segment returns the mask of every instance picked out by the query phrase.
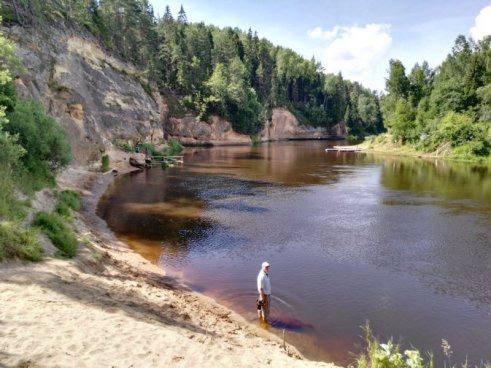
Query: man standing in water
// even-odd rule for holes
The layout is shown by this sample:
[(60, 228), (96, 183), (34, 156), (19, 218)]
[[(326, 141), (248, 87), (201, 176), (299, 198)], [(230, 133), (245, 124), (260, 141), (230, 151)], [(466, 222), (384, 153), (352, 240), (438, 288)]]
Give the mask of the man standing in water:
[(263, 262), (262, 267), (257, 277), (257, 286), (259, 294), (258, 303), (258, 318), (262, 317), (263, 321), (267, 323), (269, 318), (271, 295), (271, 285), (269, 276), (269, 272), (270, 264), (267, 262)]

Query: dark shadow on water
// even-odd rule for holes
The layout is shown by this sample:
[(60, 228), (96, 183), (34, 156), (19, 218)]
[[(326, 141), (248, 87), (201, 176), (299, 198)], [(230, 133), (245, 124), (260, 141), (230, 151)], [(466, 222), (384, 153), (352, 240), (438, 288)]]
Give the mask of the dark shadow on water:
[(313, 325), (302, 321), (298, 319), (293, 317), (283, 316), (284, 317), (275, 318), (270, 320), (269, 324), (272, 328), (279, 329), (284, 329), (288, 331), (297, 332), (304, 332), (308, 330), (313, 330), (315, 329)]
[(232, 211), (240, 212), (259, 213), (265, 213), (269, 211), (269, 209), (262, 207), (249, 205), (245, 203), (241, 202), (232, 202), (228, 203), (223, 203), (214, 205), (211, 207), (218, 209), (224, 209)]

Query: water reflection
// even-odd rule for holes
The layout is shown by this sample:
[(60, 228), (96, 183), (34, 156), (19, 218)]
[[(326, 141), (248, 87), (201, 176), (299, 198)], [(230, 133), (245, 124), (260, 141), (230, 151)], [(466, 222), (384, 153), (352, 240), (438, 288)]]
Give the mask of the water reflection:
[(424, 350), (433, 349), (437, 364), (443, 360), (440, 351), (441, 337), (449, 340), (455, 351), (454, 361), (491, 360), (489, 345), (491, 333), (491, 246), (491, 182), (487, 168), (398, 157), (394, 158), (356, 153), (324, 153), (326, 142), (289, 142), (255, 147), (229, 147), (191, 150), (186, 154), (184, 167), (167, 170), (151, 170), (144, 173), (119, 178), (101, 200), (98, 212), (121, 239), (197, 290), (213, 296), (251, 320), (255, 320), (255, 280), (260, 262), (266, 259), (272, 263), (273, 300), (272, 307), (272, 331), (287, 329), (289, 342), (294, 343), (310, 358), (332, 360), (344, 365), (350, 362), (349, 351), (355, 351), (364, 321), (369, 319), (375, 332), (383, 338), (393, 336), (406, 347), (412, 345)]
[(454, 199), (458, 200), (463, 199), (483, 200), (489, 204), (489, 198), (491, 198), (491, 177), (489, 174), (489, 168), (467, 163), (417, 160), (409, 158), (381, 158), (373, 156), (374, 162), (380, 163), (383, 169), (381, 179), (381, 184), (390, 189), (408, 191), (419, 196), (429, 196), (439, 198)]

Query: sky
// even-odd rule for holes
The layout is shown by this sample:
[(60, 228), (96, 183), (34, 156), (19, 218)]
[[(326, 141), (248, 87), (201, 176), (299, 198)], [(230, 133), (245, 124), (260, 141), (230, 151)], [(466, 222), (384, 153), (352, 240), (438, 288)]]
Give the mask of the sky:
[(321, 62), (327, 73), (342, 73), (344, 78), (359, 82), (369, 89), (384, 91), (390, 59), (397, 59), (403, 62), (408, 74), (416, 62), (427, 61), (432, 68), (438, 66), (451, 50), (457, 36), (461, 34), (478, 40), (491, 33), (491, 0), (285, 0), (252, 0), (244, 1), (222, 0), (150, 0), (156, 15), (162, 16), (167, 4), (175, 18), (182, 4), (189, 22), (202, 22), (222, 27), (237, 27), (245, 31), (249, 29), (255, 30), (260, 38), (266, 38), (275, 44), (290, 48), (309, 60), (312, 56)]

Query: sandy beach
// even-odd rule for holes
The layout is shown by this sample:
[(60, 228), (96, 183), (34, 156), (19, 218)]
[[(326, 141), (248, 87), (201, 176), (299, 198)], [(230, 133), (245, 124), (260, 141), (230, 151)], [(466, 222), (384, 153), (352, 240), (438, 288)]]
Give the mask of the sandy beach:
[[(192, 291), (165, 275), (165, 271), (147, 261), (116, 239), (104, 222), (94, 214), (97, 201), (113, 178), (113, 173), (97, 173), (84, 168), (68, 168), (58, 178), (59, 188), (76, 190), (82, 193), (83, 208), (75, 217), (74, 224), (80, 243), (77, 257), (71, 260), (48, 257), (42, 263), (27, 263), (16, 261), (0, 263), (0, 367), (254, 367), (267, 365), (275, 367), (335, 367), (331, 364), (306, 360), (291, 346), (284, 347), (281, 339), (253, 324), (207, 297)], [(54, 198), (48, 189), (37, 195), (33, 203), (34, 209), (49, 208)], [(113, 162), (120, 176), (131, 169), (125, 159)]]

